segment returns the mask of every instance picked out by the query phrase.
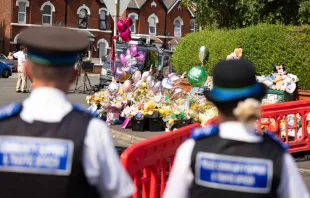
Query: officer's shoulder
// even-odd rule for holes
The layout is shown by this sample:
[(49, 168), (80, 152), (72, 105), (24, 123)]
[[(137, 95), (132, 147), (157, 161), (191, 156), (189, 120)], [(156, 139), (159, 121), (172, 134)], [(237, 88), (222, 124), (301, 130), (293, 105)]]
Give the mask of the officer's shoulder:
[(89, 116), (93, 118), (97, 118), (97, 114), (90, 111), (86, 108), (76, 104), (72, 104), (72, 106), (73, 110), (79, 113), (88, 115)]
[(211, 125), (204, 127), (196, 128), (191, 132), (191, 136), (190, 137), (195, 140), (198, 140), (202, 138), (209, 137), (210, 137), (214, 135), (218, 132), (218, 126), (216, 125)]
[(0, 107), (0, 121), (14, 116), (20, 113), (22, 109), (22, 103), (12, 103), (3, 107)]
[(288, 150), (289, 146), (285, 144), (279, 139), (278, 139), (274, 133), (265, 133), (262, 135), (266, 138), (265, 139), (272, 142), (278, 146), (283, 150), (286, 151)]

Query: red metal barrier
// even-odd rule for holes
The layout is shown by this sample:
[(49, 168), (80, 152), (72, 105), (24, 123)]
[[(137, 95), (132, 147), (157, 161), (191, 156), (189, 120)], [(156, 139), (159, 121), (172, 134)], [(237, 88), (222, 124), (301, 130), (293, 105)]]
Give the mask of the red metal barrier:
[(258, 131), (261, 132), (267, 132), (267, 131), (275, 133), (283, 142), (289, 145), (289, 152), (293, 153), (310, 150), (310, 140), (309, 136), (310, 132), (310, 100), (303, 101), (289, 102), (273, 105), (262, 106), (262, 114), (261, 118), (258, 123)]
[[(180, 144), (187, 138), (188, 138), (192, 129), (201, 126), (198, 124), (194, 124), (172, 132), (163, 134), (158, 136), (133, 145), (123, 152), (121, 156), (121, 162), (133, 179), (137, 190), (133, 197), (134, 198), (155, 198), (162, 197), (165, 187), (167, 178), (172, 166), (175, 153)], [(258, 131), (261, 132), (267, 131), (275, 133), (283, 142), (287, 143), (290, 147), (289, 151), (292, 153), (310, 150), (310, 100), (308, 101), (304, 101), (290, 102), (273, 105), (262, 106), (262, 117), (258, 122)], [(219, 118), (210, 119), (207, 124), (212, 124), (219, 123)]]
[(191, 130), (201, 125), (197, 124), (193, 124), (175, 131), (166, 133), (141, 142), (133, 145), (124, 151), (121, 155), (121, 161), (123, 165), (133, 179), (134, 183), (136, 187), (137, 191), (133, 196), (133, 198), (155, 198), (162, 197), (165, 187), (167, 178), (169, 173), (171, 169), (174, 158), (175, 153), (177, 149), (183, 141), (189, 137)]

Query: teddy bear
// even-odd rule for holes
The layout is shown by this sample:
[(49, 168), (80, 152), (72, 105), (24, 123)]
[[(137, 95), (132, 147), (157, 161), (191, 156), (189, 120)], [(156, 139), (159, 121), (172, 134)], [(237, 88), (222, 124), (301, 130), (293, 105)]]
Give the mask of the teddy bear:
[(274, 84), (276, 85), (272, 87), (273, 89), (280, 90), (283, 83), (283, 76), (279, 75), (277, 76), (276, 76), (275, 80), (272, 81), (273, 85)]
[(242, 56), (243, 49), (241, 48), (235, 48), (234, 52), (227, 56), (226, 59), (227, 60), (229, 60), (240, 59)]

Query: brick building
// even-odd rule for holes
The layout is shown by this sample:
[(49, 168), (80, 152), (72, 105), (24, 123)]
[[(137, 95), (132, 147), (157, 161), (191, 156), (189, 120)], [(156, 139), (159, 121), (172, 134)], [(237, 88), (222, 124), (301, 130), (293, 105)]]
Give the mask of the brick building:
[[(23, 29), (38, 26), (47, 25), (62, 26), (86, 33), (92, 41), (89, 50), (89, 55), (92, 59), (103, 57), (107, 52), (111, 43), (113, 32), (113, 20), (106, 7), (103, 0), (1, 0), (0, 13), (0, 52), (7, 54), (8, 52), (18, 50), (19, 46), (18, 40), (19, 34)], [(123, 14), (121, 18), (131, 17), (134, 21), (134, 25), (131, 27), (133, 39), (146, 38), (155, 40), (158, 46), (167, 48), (176, 46), (179, 39), (187, 33), (195, 31), (195, 17), (192, 11), (186, 8), (181, 7), (180, 0), (131, 0), (128, 7)]]

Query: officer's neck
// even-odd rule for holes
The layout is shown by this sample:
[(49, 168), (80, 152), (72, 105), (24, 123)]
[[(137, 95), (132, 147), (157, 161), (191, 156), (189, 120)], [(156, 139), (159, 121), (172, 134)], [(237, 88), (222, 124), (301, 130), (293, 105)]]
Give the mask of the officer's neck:
[(238, 119), (237, 118), (233, 116), (229, 116), (222, 114), (219, 112), (219, 116), (220, 120), (221, 123), (225, 122), (238, 121)]
[(68, 91), (69, 87), (69, 85), (64, 85), (63, 83), (47, 82), (36, 82), (32, 84), (32, 89), (43, 88), (52, 88), (60, 90), (66, 93)]

